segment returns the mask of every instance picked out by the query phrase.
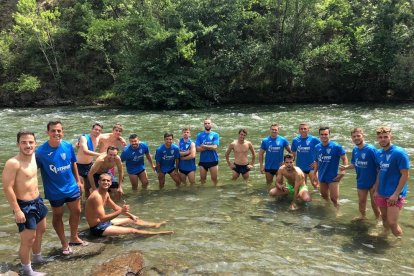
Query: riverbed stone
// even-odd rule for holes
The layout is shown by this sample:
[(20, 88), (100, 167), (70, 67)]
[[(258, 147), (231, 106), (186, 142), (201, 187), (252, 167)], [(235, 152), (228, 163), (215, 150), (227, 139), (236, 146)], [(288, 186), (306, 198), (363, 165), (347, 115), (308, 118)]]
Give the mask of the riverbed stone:
[(86, 246), (71, 246), (73, 253), (74, 254), (66, 255), (62, 255), (61, 250), (61, 248), (55, 249), (50, 252), (48, 257), (46, 258), (53, 257), (53, 259), (61, 259), (65, 260), (81, 258), (89, 257), (94, 256), (99, 254), (104, 250), (106, 245), (103, 243), (96, 243), (88, 242), (90, 243)]
[(93, 276), (109, 276), (130, 275), (137, 275), (143, 269), (144, 265), (144, 259), (142, 254), (138, 251), (130, 251), (125, 254), (116, 257), (104, 263), (95, 269)]

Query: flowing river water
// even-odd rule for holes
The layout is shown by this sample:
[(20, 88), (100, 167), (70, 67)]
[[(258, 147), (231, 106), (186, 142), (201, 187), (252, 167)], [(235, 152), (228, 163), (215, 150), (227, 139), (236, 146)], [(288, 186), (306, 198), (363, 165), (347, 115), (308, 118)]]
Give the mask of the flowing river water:
[[(53, 275), (90, 275), (96, 267), (111, 258), (129, 250), (140, 250), (145, 256), (146, 274), (157, 275), (157, 270), (170, 274), (186, 275), (201, 274), (238, 274), (316, 275), (361, 274), (366, 275), (389, 274), (414, 275), (414, 202), (410, 193), (399, 220), (405, 234), (400, 241), (392, 237), (385, 239), (374, 236), (382, 229), (376, 226), (372, 210), (368, 208), (368, 223), (351, 223), (351, 219), (359, 214), (354, 171), (348, 171), (340, 185), (342, 217), (336, 217), (333, 207), (322, 200), (317, 192), (312, 193), (312, 203), (295, 211), (289, 211), (289, 201), (269, 198), (264, 175), (260, 174), (257, 161), (248, 184), (241, 180), (231, 181), (231, 172), (225, 162), (224, 153), (229, 143), (236, 139), (239, 128), (248, 128), (248, 138), (258, 151), (262, 139), (268, 135), (271, 122), (277, 122), (281, 125), (280, 134), (290, 141), (297, 135), (298, 124), (304, 120), (311, 124), (311, 134), (316, 135), (319, 125), (331, 126), (332, 139), (344, 145), (349, 159), (353, 145), (350, 139), (350, 130), (355, 127), (363, 127), (367, 135), (366, 141), (378, 146), (375, 140), (375, 128), (380, 125), (392, 126), (394, 134), (394, 143), (405, 148), (412, 159), (414, 152), (414, 105), (334, 105), (236, 106), (184, 111), (141, 111), (99, 107), (85, 108), (0, 109), (0, 118), (3, 129), (0, 133), (0, 169), (2, 170), (6, 160), (16, 154), (15, 133), (23, 127), (35, 131), (39, 145), (46, 140), (46, 123), (53, 119), (62, 119), (65, 130), (65, 139), (74, 143), (82, 133), (88, 133), (93, 122), (98, 121), (104, 124), (104, 132), (110, 132), (112, 124), (119, 122), (126, 128), (123, 135), (126, 139), (131, 133), (137, 133), (142, 141), (147, 141), (152, 155), (163, 140), (163, 132), (172, 131), (177, 139), (181, 136), (181, 127), (191, 126), (193, 139), (202, 128), (203, 118), (211, 117), (214, 125), (213, 130), (221, 135), (219, 150), (219, 185), (215, 188), (209, 180), (204, 186), (199, 185), (198, 170), (196, 187), (184, 187), (177, 189), (168, 175), (165, 190), (159, 191), (155, 173), (149, 171), (150, 184), (148, 192), (132, 192), (127, 176), (124, 184), (125, 198), (134, 213), (147, 220), (169, 220), (168, 224), (160, 229), (175, 229), (175, 234), (168, 236), (139, 237), (127, 236), (107, 240), (105, 250), (97, 256), (65, 261), (48, 254), (61, 246), (51, 224), (51, 211), (48, 216), (48, 228), (43, 241), (43, 254), (49, 256), (49, 263), (40, 270)], [(0, 273), (19, 262), (17, 253), (19, 237), (12, 213), (3, 193), (0, 194)], [(80, 229), (87, 229), (86, 220), (82, 218)]]

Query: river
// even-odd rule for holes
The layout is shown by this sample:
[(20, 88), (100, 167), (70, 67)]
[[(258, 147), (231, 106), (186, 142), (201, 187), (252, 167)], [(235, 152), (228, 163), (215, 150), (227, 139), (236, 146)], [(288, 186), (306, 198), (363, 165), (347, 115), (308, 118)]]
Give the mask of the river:
[[(291, 142), (297, 131), (299, 122), (306, 121), (311, 125), (311, 134), (316, 135), (319, 125), (331, 126), (332, 138), (344, 146), (349, 157), (353, 146), (350, 137), (350, 130), (355, 127), (363, 127), (367, 135), (366, 141), (378, 146), (375, 140), (375, 128), (380, 125), (392, 126), (394, 134), (394, 143), (405, 148), (413, 161), (414, 105), (409, 104), (393, 105), (333, 105), (236, 106), (182, 111), (141, 111), (102, 107), (68, 107), (21, 109), (0, 109), (0, 119), (4, 128), (0, 135), (0, 169), (2, 170), (6, 160), (17, 153), (15, 133), (23, 127), (35, 131), (39, 145), (46, 140), (46, 123), (53, 119), (60, 119), (64, 122), (65, 139), (74, 143), (82, 133), (88, 133), (93, 122), (98, 121), (104, 124), (104, 132), (110, 132), (113, 124), (119, 121), (126, 128), (123, 135), (126, 139), (132, 133), (137, 133), (142, 141), (147, 141), (152, 155), (163, 140), (163, 132), (172, 131), (177, 139), (183, 126), (191, 126), (193, 139), (202, 128), (203, 118), (211, 117), (216, 132), (221, 136), (219, 150), (220, 162), (218, 187), (213, 187), (210, 181), (201, 187), (198, 176), (196, 186), (177, 189), (168, 176), (164, 190), (159, 191), (154, 172), (149, 172), (150, 183), (149, 191), (132, 192), (127, 176), (124, 186), (125, 198), (134, 213), (147, 220), (170, 220), (163, 229), (175, 229), (175, 234), (168, 236), (139, 237), (127, 236), (108, 240), (105, 250), (97, 256), (70, 261), (62, 261), (58, 258), (50, 257), (50, 262), (41, 269), (51, 275), (90, 275), (96, 266), (121, 253), (133, 249), (139, 250), (144, 254), (147, 274), (157, 275), (153, 267), (168, 274), (238, 274), (318, 275), (359, 274), (367, 275), (388, 274), (403, 274), (414, 275), (414, 226), (413, 219), (414, 205), (410, 193), (399, 220), (405, 235), (401, 240), (378, 238), (371, 234), (382, 230), (376, 227), (372, 210), (368, 208), (369, 221), (365, 223), (351, 223), (351, 219), (359, 213), (354, 171), (348, 171), (340, 186), (340, 200), (343, 216), (337, 218), (331, 204), (326, 204), (316, 192), (312, 193), (313, 203), (296, 211), (289, 211), (289, 202), (268, 198), (264, 175), (260, 174), (257, 161), (248, 184), (241, 180), (231, 181), (231, 172), (226, 165), (224, 154), (229, 143), (235, 139), (239, 128), (248, 128), (248, 138), (258, 151), (261, 139), (268, 135), (271, 122), (277, 122), (281, 125), (280, 134)], [(0, 273), (11, 265), (19, 263), (17, 253), (19, 238), (13, 216), (3, 193), (0, 193)], [(52, 227), (51, 211), (48, 216), (48, 228), (43, 241), (43, 254), (47, 255), (61, 245)], [(86, 221), (82, 219), (80, 229), (87, 228)]]

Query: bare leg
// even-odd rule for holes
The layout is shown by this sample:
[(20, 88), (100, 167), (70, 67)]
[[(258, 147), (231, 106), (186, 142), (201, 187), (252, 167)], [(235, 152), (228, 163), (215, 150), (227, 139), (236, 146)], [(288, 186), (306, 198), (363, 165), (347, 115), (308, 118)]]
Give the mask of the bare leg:
[(317, 172), (316, 172), (313, 170), (312, 169), (309, 173), (309, 177), (312, 185), (314, 188), (314, 189), (318, 189), (319, 187), (318, 179), (317, 176)]
[(387, 208), (387, 217), (388, 221), (387, 222), (394, 236), (398, 237), (402, 235), (402, 230), (398, 223), (399, 216), (400, 212), (400, 209), (396, 206), (391, 206)]
[(70, 216), (69, 214), (70, 235), (70, 242), (78, 243), (83, 241), (79, 238), (78, 233), (78, 228), (80, 220), (81, 208), (80, 201), (78, 198), (77, 200), (70, 202), (66, 204), (69, 210)]
[(191, 186), (193, 186), (195, 183), (195, 171), (191, 171), (187, 176)]
[(371, 206), (375, 215), (376, 218), (378, 222), (379, 219), (380, 221), (381, 215), (381, 214), (380, 210), (376, 204), (374, 198), (374, 194), (373, 196), (374, 192), (373, 189), (370, 189), (369, 193), (370, 193)]
[(274, 197), (287, 195), (289, 193), (287, 189), (286, 190), (282, 190), (275, 187), (273, 188), (269, 191), (269, 196), (270, 196)]
[(143, 173), (142, 171), (138, 176), (142, 184), (142, 189), (147, 189), (149, 182), (147, 173), (144, 169)]
[(110, 236), (128, 234), (132, 234), (149, 235), (168, 234), (172, 234), (175, 232), (171, 231), (158, 231), (154, 232), (143, 230), (141, 230), (129, 227), (118, 226), (112, 225), (113, 226), (109, 226), (104, 232), (103, 235), (106, 236)]
[(328, 200), (329, 194), (329, 185), (326, 183), (321, 182), (319, 188), (320, 186), (320, 191), (322, 198), (325, 198), (323, 199)]
[(178, 186), (179, 188), (181, 181), (179, 175), (175, 169), (174, 171), (173, 171), (169, 174), (175, 183), (177, 188)]
[(149, 227), (158, 228), (163, 225), (167, 223), (167, 221), (162, 221), (157, 223), (153, 222), (148, 222), (141, 219), (139, 219), (135, 221), (130, 218), (117, 218), (110, 221), (116, 226), (121, 226), (130, 224), (134, 224), (138, 226)]
[(267, 185), (271, 185), (273, 182), (273, 177), (274, 177), (271, 173), (267, 172), (265, 172), (266, 181)]
[(164, 187), (165, 183), (165, 174), (161, 172), (158, 172), (159, 190), (160, 188), (160, 190)]
[(329, 194), (330, 198), (333, 203), (335, 208), (338, 210), (339, 210), (339, 202), (338, 204), (339, 196), (339, 182), (333, 182), (328, 185), (329, 190)]
[(383, 226), (384, 230), (382, 234), (383, 236), (387, 236), (389, 234), (390, 230), (390, 228), (388, 220), (388, 212), (387, 207), (383, 208), (380, 208), (381, 215), (383, 223)]
[(187, 175), (185, 175), (185, 174), (180, 172), (179, 174), (180, 178), (180, 180), (181, 184), (186, 185), (187, 184), (186, 181)]
[(36, 236), (36, 230), (26, 229), (21, 232), (20, 233), (20, 241), (19, 256), (21, 260), (21, 263), (26, 265), (30, 263), (30, 257), (32, 249)]
[(210, 168), (210, 173), (211, 179), (214, 185), (216, 186), (218, 182), (218, 165), (215, 166)]
[(358, 189), (357, 192), (358, 192), (359, 208), (360, 216), (353, 219), (353, 221), (361, 220), (365, 220), (366, 218), (366, 205), (368, 193), (368, 190), (364, 189)]
[(133, 174), (129, 174), (129, 177), (132, 188), (132, 190), (137, 190), (138, 188), (138, 176)]
[(205, 184), (207, 175), (207, 170), (204, 170), (206, 169), (202, 166), (199, 166), (200, 172), (200, 180), (201, 184)]
[(60, 241), (62, 245), (62, 248), (66, 248), (68, 247), (68, 243), (66, 239), (64, 230), (63, 217), (64, 207), (62, 206), (60, 207), (52, 207), (52, 224), (54, 229), (57, 234)]
[(237, 179), (239, 177), (239, 173), (238, 173), (234, 170), (232, 170), (232, 179), (233, 181)]
[(36, 235), (33, 245), (33, 253), (35, 254), (39, 254), (41, 251), (41, 245), (42, 239), (46, 229), (46, 218), (45, 218), (42, 220), (37, 224)]

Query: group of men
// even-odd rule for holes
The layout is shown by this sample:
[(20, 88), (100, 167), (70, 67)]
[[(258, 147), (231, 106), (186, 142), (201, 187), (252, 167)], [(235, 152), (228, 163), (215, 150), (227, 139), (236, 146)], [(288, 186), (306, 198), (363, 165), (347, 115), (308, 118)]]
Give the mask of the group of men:
[[(119, 206), (115, 202), (122, 198), (124, 173), (122, 162), (126, 163), (127, 172), (133, 189), (137, 189), (139, 180), (145, 190), (148, 186), (148, 176), (145, 169), (144, 155), (157, 175), (160, 189), (165, 186), (165, 175), (169, 174), (177, 186), (188, 180), (192, 186), (195, 182), (196, 152), (200, 152), (199, 165), (201, 183), (205, 183), (208, 171), (215, 186), (218, 181), (218, 148), (220, 139), (219, 134), (212, 130), (212, 119), (204, 119), (204, 128), (192, 142), (190, 128), (182, 129), (182, 136), (176, 145), (172, 133), (164, 133), (164, 143), (157, 148), (154, 161), (146, 144), (140, 141), (136, 134), (129, 135), (129, 146), (121, 135), (123, 131), (122, 124), (114, 125), (111, 133), (101, 134), (103, 126), (97, 123), (93, 125), (90, 134), (82, 135), (77, 143), (78, 151), (77, 157), (72, 145), (63, 140), (63, 127), (60, 121), (49, 122), (47, 126), (48, 140), (35, 151), (36, 140), (33, 132), (19, 132), (17, 138), (18, 154), (7, 161), (3, 173), (4, 191), (14, 213), (21, 237), (20, 255), (25, 275), (41, 275), (31, 269), (30, 261), (37, 262), (42, 260), (40, 253), (42, 235), (45, 231), (47, 210), (39, 194), (36, 175), (38, 167), (41, 172), (45, 194), (52, 208), (52, 224), (62, 244), (62, 254), (71, 254), (71, 246), (88, 245), (78, 237), (78, 228), (81, 211), (80, 199), (83, 189), (87, 198), (85, 214), (92, 235), (100, 236), (130, 233), (145, 234), (169, 234), (173, 231), (151, 232), (122, 226), (129, 224), (158, 228), (166, 222), (154, 223), (146, 222), (131, 214), (128, 205)], [(350, 135), (355, 145), (350, 165), (343, 147), (330, 139), (330, 127), (319, 127), (319, 138), (309, 134), (309, 126), (306, 122), (299, 125), (299, 135), (293, 139), (291, 148), (287, 139), (279, 135), (279, 124), (273, 123), (270, 127), (270, 135), (262, 140), (259, 151), (259, 171), (264, 174), (268, 185), (272, 184), (276, 176), (275, 186), (268, 192), (272, 197), (292, 195), (291, 209), (295, 209), (298, 201), (309, 202), (311, 199), (306, 180), (326, 199), (330, 199), (335, 207), (339, 209), (339, 183), (347, 169), (356, 168), (360, 216), (358, 219), (366, 219), (366, 201), (369, 193), (376, 218), (382, 218), (385, 233), (390, 231), (397, 237), (403, 234), (397, 220), (406, 195), (409, 165), (409, 157), (403, 149), (391, 143), (391, 129), (383, 127), (377, 129), (377, 137), (381, 150), (365, 143), (363, 129), (355, 128)], [(249, 171), (254, 168), (256, 153), (253, 144), (246, 139), (247, 129), (240, 129), (238, 138), (229, 145), (225, 154), (227, 164), (232, 171), (232, 179), (236, 179), (241, 175), (246, 181), (249, 177)], [(63, 207), (65, 203), (69, 210), (70, 240), (65, 237), (63, 219)], [(104, 206), (109, 207), (115, 211), (106, 215)], [(108, 190), (114, 193), (114, 201), (109, 195)], [(230, 156), (233, 151), (234, 161), (230, 161)], [(122, 214), (127, 217), (115, 219)], [(122, 154), (118, 155), (119, 149), (123, 149)]]

